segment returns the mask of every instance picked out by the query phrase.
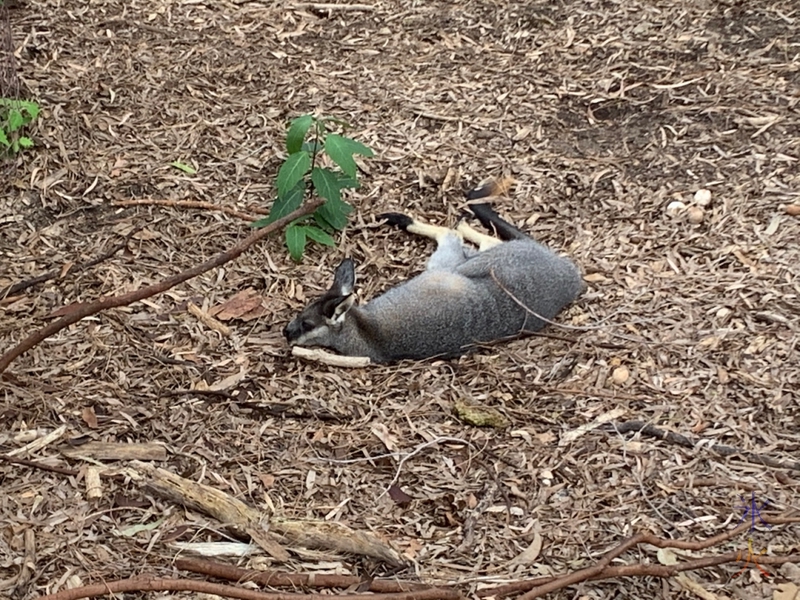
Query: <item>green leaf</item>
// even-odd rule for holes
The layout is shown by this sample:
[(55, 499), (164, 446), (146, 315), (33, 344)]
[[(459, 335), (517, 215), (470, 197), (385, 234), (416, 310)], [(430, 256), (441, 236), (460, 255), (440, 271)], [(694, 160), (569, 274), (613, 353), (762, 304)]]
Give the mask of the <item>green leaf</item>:
[(304, 229), (307, 237), (321, 244), (332, 247), (335, 246), (335, 241), (331, 235), (315, 226), (307, 225)]
[(342, 170), (346, 174), (351, 178), (355, 179), (357, 175), (357, 166), (353, 158), (354, 153), (369, 157), (373, 156), (372, 151), (366, 146), (356, 141), (346, 137), (335, 134), (328, 134), (325, 139), (325, 151), (329, 156)]
[(14, 132), (18, 130), (25, 124), (25, 120), (22, 114), (18, 109), (14, 108), (14, 109), (9, 110), (7, 120), (7, 130), (10, 132)]
[(3, 127), (1, 125), (0, 127), (0, 144), (3, 144), (7, 149), (11, 145), (9, 140)]
[(31, 139), (25, 136), (23, 136), (18, 139), (19, 146), (23, 148), (28, 148), (33, 147), (34, 143)]
[(306, 244), (306, 232), (305, 227), (298, 225), (290, 225), (286, 230), (286, 242), (291, 258), (297, 262), (301, 260)]
[(278, 197), (273, 204), (268, 217), (258, 220), (251, 224), (251, 228), (261, 228), (289, 214), (298, 208), (302, 203), (305, 193), (305, 182), (301, 179), (289, 193), (282, 197)]
[(174, 161), (169, 165), (180, 170), (190, 175), (194, 175), (198, 171), (191, 166), (184, 163), (178, 161)]
[(355, 179), (341, 173), (337, 174), (337, 179), (338, 185), (340, 189), (355, 188), (361, 187), (357, 179)]
[(326, 200), (337, 201), (341, 200), (341, 196), (338, 178), (334, 172), (326, 168), (316, 167), (312, 170), (311, 177), (312, 182), (317, 193)]
[(347, 215), (352, 211), (352, 207), (347, 203), (340, 201), (329, 200), (316, 211), (326, 223), (336, 230), (342, 230), (348, 223)]
[(40, 112), (40, 108), (38, 104), (34, 102), (26, 101), (19, 101), (18, 105), (20, 109), (28, 113), (29, 117), (25, 122), (29, 122), (36, 119)]
[(345, 121), (336, 117), (331, 116), (327, 116), (322, 119), (323, 123), (333, 123), (345, 129), (349, 129), (351, 125)]
[(314, 220), (319, 227), (320, 228), (329, 233), (336, 231), (319, 213), (318, 209), (313, 215)]
[(303, 142), (308, 131), (314, 120), (313, 115), (304, 115), (297, 118), (292, 121), (288, 130), (286, 138), (286, 146), (288, 154), (293, 154), (299, 152), (303, 146)]
[(302, 151), (290, 155), (285, 161), (279, 170), (276, 181), (276, 185), (279, 197), (283, 197), (290, 190), (301, 180), (309, 170), (311, 166), (311, 159), (307, 153)]
[(301, 150), (306, 152), (310, 154), (310, 155), (318, 152), (322, 150), (323, 144), (321, 140), (313, 140), (311, 141), (307, 141), (302, 144)]

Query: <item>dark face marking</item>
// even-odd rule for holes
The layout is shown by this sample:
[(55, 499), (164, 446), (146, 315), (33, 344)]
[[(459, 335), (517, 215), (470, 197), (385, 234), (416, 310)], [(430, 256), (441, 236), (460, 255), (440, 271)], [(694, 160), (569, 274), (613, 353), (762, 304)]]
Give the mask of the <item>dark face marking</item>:
[(322, 296), (311, 303), (294, 319), (284, 328), (283, 334), (290, 344), (296, 342), (321, 327), (336, 327), (336, 321), (346, 312), (350, 305), (355, 281), (354, 262), (348, 258), (337, 267), (331, 288)]

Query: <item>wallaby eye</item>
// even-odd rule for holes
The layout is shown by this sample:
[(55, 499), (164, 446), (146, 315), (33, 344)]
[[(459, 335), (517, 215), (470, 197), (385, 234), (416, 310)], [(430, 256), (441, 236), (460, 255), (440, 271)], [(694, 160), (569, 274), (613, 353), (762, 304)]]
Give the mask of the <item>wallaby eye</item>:
[(315, 325), (313, 321), (309, 320), (303, 320), (301, 323), (301, 329), (303, 333), (307, 333), (315, 328)]

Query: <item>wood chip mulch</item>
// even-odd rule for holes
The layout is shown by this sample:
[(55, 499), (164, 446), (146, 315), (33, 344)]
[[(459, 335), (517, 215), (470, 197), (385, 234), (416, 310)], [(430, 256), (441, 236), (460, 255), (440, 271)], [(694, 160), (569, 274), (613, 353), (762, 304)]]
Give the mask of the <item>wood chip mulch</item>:
[[(21, 0), (7, 8), (23, 96), (39, 101), (43, 113), (31, 134), (37, 146), (15, 158), (0, 183), (0, 289), (54, 270), (49, 280), (0, 297), (0, 353), (5, 352), (67, 305), (130, 292), (196, 265), (236, 244), (270, 203), (288, 119), (313, 111), (346, 119), (350, 135), (374, 148), (376, 158), (362, 162), (362, 187), (348, 197), (357, 210), (335, 249), (312, 246), (302, 264), (294, 264), (277, 235), (225, 265), (152, 298), (85, 319), (39, 344), (0, 375), (0, 453), (62, 469), (60, 473), (0, 460), (0, 594), (23, 600), (59, 590), (137, 575), (177, 577), (175, 543), (231, 541), (219, 522), (150, 493), (130, 477), (103, 478), (100, 497), (87, 497), (87, 468), (124, 465), (61, 451), (88, 442), (158, 444), (167, 452), (155, 465), (288, 519), (323, 519), (368, 532), (391, 544), (412, 566), (392, 576), (457, 587), (469, 597), (488, 586), (580, 570), (636, 532), (689, 540), (709, 538), (753, 517), (753, 504), (772, 515), (800, 509), (800, 217), (789, 213), (800, 203), (800, 7), (794, 0), (677, 2), (664, 0), (531, 2), (375, 0), (355, 11), (288, 2), (180, 0)], [(327, 288), (335, 266), (346, 255), (356, 259), (362, 300), (422, 270), (433, 244), (379, 225), (374, 217), (390, 209), (451, 226), (458, 218), (464, 190), (489, 176), (512, 175), (517, 183), (497, 209), (545, 243), (575, 259), (586, 275), (589, 291), (540, 336), (494, 345), (466, 357), (341, 370), (291, 357), (280, 331), (305, 302)], [(742, 565), (739, 561), (686, 574), (716, 598), (769, 598), (797, 578), (797, 570)], [(381, 576), (387, 566), (351, 555), (291, 548), (288, 564), (260, 553), (228, 563), (306, 573)], [(697, 598), (678, 578), (624, 577), (573, 584), (547, 598)], [(800, 524), (766, 527), (755, 518), (755, 529), (705, 552), (761, 551), (777, 557), (800, 552)], [(251, 289), (263, 298), (247, 319), (228, 319), (229, 336), (199, 316)], [(464, 401), (489, 407), (504, 418), (506, 428), (479, 428), (460, 421), (454, 408)], [(694, 444), (616, 428), (630, 420), (684, 436)], [(643, 545), (611, 563), (659, 563), (655, 548)], [(196, 597), (188, 592), (125, 594), (125, 598)], [(121, 250), (88, 268), (72, 269), (108, 252), (131, 234)], [(192, 176), (170, 165), (176, 160), (198, 170)]]

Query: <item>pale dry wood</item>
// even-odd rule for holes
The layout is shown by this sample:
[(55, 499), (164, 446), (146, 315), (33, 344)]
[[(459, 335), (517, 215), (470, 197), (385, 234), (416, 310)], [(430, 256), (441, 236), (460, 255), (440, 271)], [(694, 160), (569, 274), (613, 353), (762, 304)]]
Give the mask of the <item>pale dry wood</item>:
[(362, 368), (371, 364), (371, 360), (367, 357), (359, 357), (338, 355), (319, 348), (306, 348), (298, 346), (292, 346), (292, 355), (299, 358), (324, 364), (337, 367), (352, 368)]
[(85, 481), (86, 496), (87, 500), (99, 500), (103, 495), (103, 488), (100, 475), (100, 468), (93, 466), (87, 466), (84, 473)]
[(262, 524), (268, 524), (268, 517), (239, 500), (218, 489), (183, 478), (166, 470), (136, 461), (131, 466), (142, 475), (144, 485), (154, 493), (166, 499), (209, 515), (242, 534), (247, 534), (272, 557), (283, 563), (289, 559), (289, 554), (271, 533), (262, 530)]
[(228, 526), (249, 534), (266, 551), (277, 560), (286, 561), (290, 557), (275, 536), (281, 536), (284, 543), (369, 556), (397, 566), (404, 564), (398, 554), (388, 546), (370, 534), (351, 529), (341, 524), (314, 520), (297, 520), (280, 518), (274, 515), (267, 515), (215, 488), (190, 481), (165, 470), (142, 463), (134, 463), (133, 467), (143, 475), (145, 485), (158, 495), (208, 514)]
[(188, 302), (187, 307), (188, 311), (208, 327), (218, 332), (225, 337), (230, 337), (231, 333), (231, 328), (224, 324), (210, 315), (192, 302)]
[(66, 425), (62, 425), (45, 435), (33, 441), (22, 447), (12, 450), (7, 453), (7, 456), (12, 457), (20, 455), (27, 454), (39, 451), (60, 439), (66, 431)]
[(167, 457), (167, 450), (162, 444), (154, 443), (127, 443), (105, 442), (89, 442), (80, 446), (70, 447), (64, 447), (59, 449), (63, 455), (72, 458), (80, 458), (85, 457), (89, 459), (114, 461), (119, 460), (133, 460), (164, 461)]

